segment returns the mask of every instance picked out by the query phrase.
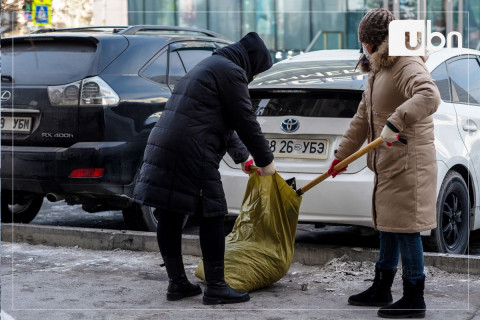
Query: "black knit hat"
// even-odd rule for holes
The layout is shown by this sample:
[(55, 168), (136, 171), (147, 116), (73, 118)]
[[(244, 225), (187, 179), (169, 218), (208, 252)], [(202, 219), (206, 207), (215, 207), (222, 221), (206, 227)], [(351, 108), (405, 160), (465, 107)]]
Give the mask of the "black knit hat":
[(380, 45), (384, 41), (388, 34), (388, 26), (391, 21), (395, 19), (394, 15), (389, 11), (385, 9), (381, 8), (376, 8), (367, 13), (360, 22), (358, 30), (359, 40), (363, 43), (374, 45)]

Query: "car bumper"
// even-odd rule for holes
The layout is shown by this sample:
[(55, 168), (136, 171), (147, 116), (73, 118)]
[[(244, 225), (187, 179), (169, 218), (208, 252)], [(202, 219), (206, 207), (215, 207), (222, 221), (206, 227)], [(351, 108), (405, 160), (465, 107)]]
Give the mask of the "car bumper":
[[(49, 193), (76, 194), (81, 193), (94, 195), (127, 194), (132, 188), (135, 174), (143, 153), (143, 148), (128, 142), (83, 142), (75, 144), (68, 148), (47, 147), (1, 146), (1, 173), (2, 177), (1, 186), (3, 190), (17, 190), (41, 193)], [(70, 173), (76, 168), (105, 168), (104, 175), (99, 178), (69, 178)]]
[[(299, 221), (338, 224), (358, 225), (363, 226), (372, 227), (371, 209), (374, 174), (367, 168), (364, 169), (354, 174), (344, 174), (338, 175), (335, 179), (329, 178), (313, 188), (304, 194), (300, 210)], [(220, 167), (223, 185), (226, 194), (229, 214), (238, 215), (245, 192), (248, 179), (248, 176), (238, 169), (233, 169), (228, 166), (222, 161)], [(286, 180), (295, 176), (297, 189), (305, 185), (321, 174), (301, 174), (278, 172)]]

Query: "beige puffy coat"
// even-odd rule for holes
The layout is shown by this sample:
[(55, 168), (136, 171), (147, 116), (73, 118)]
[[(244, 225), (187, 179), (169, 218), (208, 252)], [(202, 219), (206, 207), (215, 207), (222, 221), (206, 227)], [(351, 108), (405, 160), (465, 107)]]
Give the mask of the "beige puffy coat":
[(375, 174), (374, 188), (372, 202), (372, 217), (375, 229), (386, 232), (407, 233), (419, 232), (436, 228), (436, 201), (437, 167), (434, 140), (434, 128), (432, 115), (437, 109), (440, 102), (440, 95), (424, 63), (428, 57), (400, 57), (388, 56), (388, 37), (371, 56), (369, 64), (362, 64), (362, 70), (369, 71), (366, 87), (357, 111), (335, 154), (338, 159), (343, 159), (358, 150), (367, 138), (369, 142), (379, 137), (384, 126), (388, 120), (399, 132), (399, 137), (407, 143), (397, 141), (390, 147), (383, 144), (369, 153), (367, 159), (368, 166)]

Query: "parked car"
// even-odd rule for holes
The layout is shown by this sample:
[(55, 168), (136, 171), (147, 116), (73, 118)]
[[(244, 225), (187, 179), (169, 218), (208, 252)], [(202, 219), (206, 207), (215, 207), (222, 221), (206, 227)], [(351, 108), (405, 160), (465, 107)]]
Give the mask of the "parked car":
[(197, 63), (212, 54), (213, 50), (231, 43), (218, 34), (209, 31), (175, 27), (149, 26), (131, 26), (127, 27), (94, 27), (67, 29), (46, 29), (38, 33), (2, 39), (1, 110), (1, 221), (27, 223), (34, 219), (41, 207), (44, 196), (51, 201), (65, 200), (70, 205), (81, 204), (85, 211), (121, 210), (128, 226), (135, 229), (155, 231), (156, 220), (151, 208), (133, 205), (130, 199), (149, 133), (160, 115), (176, 83)]
[[(354, 50), (327, 50), (308, 53), (277, 63), (268, 71), (260, 75), (251, 83), (250, 92), (258, 119), (274, 153), (277, 170), (284, 179), (296, 178), (297, 187), (301, 187), (328, 169), (333, 159), (333, 154), (357, 109), (365, 84), (366, 75), (354, 70), (360, 53)], [(430, 232), (422, 233), (435, 251), (453, 253), (464, 253), (468, 245), (469, 231), (480, 228), (480, 134), (478, 130), (480, 126), (480, 51), (455, 49), (446, 49), (432, 53), (426, 64), (440, 91), (443, 101), (434, 115), (438, 168), (437, 200), (437, 213), (438, 227)], [(328, 179), (308, 192), (303, 197), (299, 220), (306, 222), (354, 225), (372, 227), (371, 212), (371, 200), (373, 184), (373, 173), (367, 168), (365, 156), (350, 165), (347, 171), (333, 179)], [(238, 214), (243, 194), (238, 190), (246, 185), (247, 178), (229, 158), (225, 157), (220, 168), (230, 214)]]

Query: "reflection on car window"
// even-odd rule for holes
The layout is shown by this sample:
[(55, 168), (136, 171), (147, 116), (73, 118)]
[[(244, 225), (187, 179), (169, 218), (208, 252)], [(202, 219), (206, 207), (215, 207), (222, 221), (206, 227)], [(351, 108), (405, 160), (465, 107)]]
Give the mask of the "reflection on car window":
[(259, 87), (262, 86), (266, 87), (279, 86), (289, 87), (294, 86), (304, 86), (333, 85), (360, 86), (364, 84), (366, 77), (356, 66), (357, 61), (349, 60), (337, 60), (333, 61), (324, 61), (320, 62), (316, 61), (303, 62), (303, 61), (288, 63), (281, 63), (276, 65), (267, 71), (257, 76), (251, 85)]
[(189, 72), (194, 66), (207, 57), (212, 55), (212, 50), (206, 49), (198, 49), (194, 50), (179, 50), (177, 51), (180, 56), (183, 63), (187, 72)]
[(441, 97), (441, 99), (447, 102), (451, 101), (450, 92), (450, 86), (449, 82), (448, 75), (445, 63), (443, 63), (437, 67), (431, 74), (432, 77), (439, 90)]
[(480, 67), (477, 59), (464, 59), (453, 61), (447, 66), (450, 74), (452, 94), (452, 102), (459, 102), (475, 104), (480, 104)]
[(300, 93), (290, 94), (264, 95), (261, 100), (256, 95), (251, 101), (257, 116), (290, 116), (292, 115), (310, 117), (324, 117), (351, 118), (355, 115), (361, 98), (361, 92), (356, 93)]
[(166, 52), (163, 52), (163, 53), (141, 72), (140, 75), (150, 79), (158, 83), (166, 84), (167, 57), (167, 56)]
[(183, 65), (177, 52), (172, 52), (171, 51), (170, 56), (168, 83), (170, 85), (175, 85), (186, 73), (186, 72)]

